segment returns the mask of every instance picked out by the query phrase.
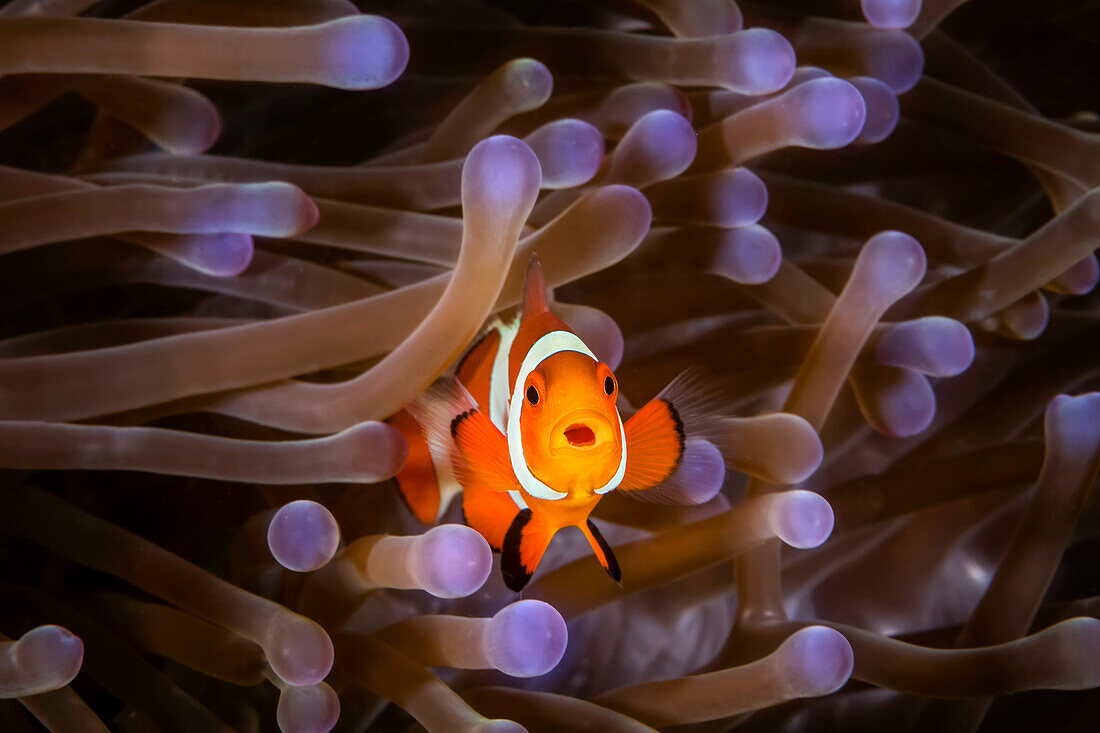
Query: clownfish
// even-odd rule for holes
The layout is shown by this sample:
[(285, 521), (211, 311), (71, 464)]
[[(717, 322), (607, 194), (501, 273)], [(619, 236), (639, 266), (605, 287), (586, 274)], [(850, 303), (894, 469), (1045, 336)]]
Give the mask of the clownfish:
[(680, 504), (674, 477), (685, 455), (685, 418), (702, 425), (698, 386), (679, 378), (625, 421), (618, 411), (619, 385), (614, 374), (565, 323), (551, 312), (540, 263), (534, 255), (527, 270), (521, 310), (509, 324), (496, 319), (458, 362), (453, 376), (440, 380), (421, 397), (389, 419), (409, 443), (408, 460), (395, 477), (402, 496), (415, 515), (426, 524), (436, 523), (453, 496), (461, 491), (464, 520), (502, 554), (502, 571), (507, 587), (518, 592), (528, 583), (555, 533), (565, 527), (578, 527), (608, 575), (617, 582), (622, 578), (616, 558), (589, 515), (602, 497), (612, 490), (635, 492), (644, 500)]

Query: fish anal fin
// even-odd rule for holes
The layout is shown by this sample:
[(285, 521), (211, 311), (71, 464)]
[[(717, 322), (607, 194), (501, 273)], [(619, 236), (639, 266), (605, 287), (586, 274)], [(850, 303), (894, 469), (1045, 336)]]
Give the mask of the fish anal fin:
[(625, 491), (636, 491), (654, 487), (664, 482), (674, 474), (681, 462), (685, 446), (685, 436), (682, 422), (676, 410), (670, 402), (658, 396), (642, 407), (624, 423), (627, 457), (624, 478), (618, 489)]
[(607, 573), (617, 584), (621, 582), (621, 571), (612, 549), (593, 522), (589, 519), (584, 527), (579, 527), (591, 546), (596, 558)]
[(450, 425), (450, 433), (462, 460), (455, 460), (454, 467), (456, 477), (463, 486), (475, 484), (493, 491), (514, 491), (520, 488), (511, 465), (506, 437), (480, 409), (470, 409), (453, 418)]
[(505, 582), (509, 589), (517, 592), (523, 589), (531, 578), (556, 530), (545, 521), (535, 516), (530, 509), (524, 509), (517, 514), (505, 536), (502, 549), (502, 571)]
[(435, 522), (439, 511), (441, 500), (439, 483), (427, 440), (419, 423), (405, 410), (400, 410), (391, 417), (388, 422), (399, 430), (408, 443), (409, 449), (408, 456), (405, 463), (395, 476), (400, 492), (406, 503), (420, 522), (430, 525)]

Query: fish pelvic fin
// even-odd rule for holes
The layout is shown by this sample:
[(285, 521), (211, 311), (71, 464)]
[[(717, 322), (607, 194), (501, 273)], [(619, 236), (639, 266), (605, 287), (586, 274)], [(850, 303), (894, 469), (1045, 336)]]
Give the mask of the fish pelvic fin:
[(502, 550), (502, 572), (505, 583), (511, 591), (519, 592), (525, 587), (536, 569), (558, 527), (550, 525), (543, 517), (535, 516), (530, 508), (519, 511), (505, 535)]
[(593, 522), (589, 518), (584, 525), (579, 527), (590, 545), (600, 564), (611, 578), (618, 584), (621, 580), (621, 571), (612, 549)]

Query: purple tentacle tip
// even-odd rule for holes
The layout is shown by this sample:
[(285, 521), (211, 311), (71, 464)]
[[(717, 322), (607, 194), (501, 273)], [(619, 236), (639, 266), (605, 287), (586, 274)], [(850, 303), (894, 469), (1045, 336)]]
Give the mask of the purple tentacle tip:
[(764, 214), (767, 208), (768, 198), (767, 188), (758, 176), (743, 167), (722, 171), (716, 179), (716, 185), (711, 188), (708, 204), (713, 213), (709, 218), (719, 226), (731, 228), (755, 224)]
[(883, 231), (871, 237), (865, 245), (857, 262), (856, 271), (863, 270), (864, 281), (872, 288), (879, 297), (893, 300), (910, 291), (920, 282), (925, 273), (927, 261), (923, 250), (919, 243), (911, 236), (897, 231)]
[(333, 21), (317, 26), (317, 31), (325, 33), (326, 38), (322, 46), (328, 62), (329, 84), (340, 88), (360, 90), (387, 86), (397, 79), (405, 69), (409, 59), (409, 47), (407, 39), (399, 27), (391, 21), (377, 16), (359, 15)]
[(492, 566), (492, 554), (487, 542), (477, 531), (467, 526), (450, 524), (438, 526), (422, 535), (417, 545), (414, 560), (415, 575), (424, 589), (435, 596), (445, 598), (465, 597), (479, 589), (487, 579)]
[(233, 277), (244, 271), (250, 265), (254, 252), (254, 243), (251, 235), (240, 233), (223, 233), (210, 235), (187, 237), (188, 250), (193, 254), (196, 264), (207, 274), (219, 277)]
[(339, 700), (334, 690), (324, 682), (316, 685), (297, 687), (287, 687), (281, 690), (276, 712), (279, 729), (284, 733), (326, 733), (334, 728), (339, 717), (340, 711)]
[(920, 44), (906, 32), (897, 30), (868, 31), (873, 34), (867, 48), (866, 67), (866, 74), (882, 81), (896, 93), (901, 94), (911, 89), (919, 80), (924, 68), (924, 56)]
[(553, 669), (564, 655), (568, 638), (568, 631), (565, 623), (558, 611), (548, 604), (538, 600), (522, 600), (505, 607), (491, 619), (486, 639), (487, 650), (494, 666), (506, 674), (516, 677), (531, 677), (543, 675)]
[(823, 626), (809, 626), (794, 633), (784, 641), (777, 653), (781, 653), (790, 666), (789, 670), (794, 688), (798, 690), (798, 696), (813, 697), (829, 694), (844, 685), (850, 677), (854, 667), (854, 654), (850, 644), (842, 634), (831, 628)]
[(816, 547), (823, 543), (831, 534), (834, 522), (834, 517), (832, 509), (828, 502), (818, 494), (810, 491), (798, 490), (788, 493), (775, 503), (771, 510), (771, 525), (778, 537), (792, 547), (803, 549)]
[(725, 72), (725, 83), (728, 89), (747, 94), (767, 94), (783, 88), (790, 80), (794, 72), (796, 62), (794, 50), (786, 38), (776, 32), (760, 28), (753, 28), (730, 35), (717, 49), (716, 58)]
[(754, 224), (729, 230), (723, 234), (722, 242), (717, 249), (710, 269), (736, 282), (747, 284), (758, 284), (770, 280), (778, 270), (782, 260), (782, 253), (778, 240), (770, 231), (761, 226)]
[(711, 500), (720, 491), (725, 479), (725, 461), (719, 449), (707, 440), (699, 438), (690, 438), (685, 443), (684, 455), (675, 475), (676, 482), (683, 487), (682, 495), (687, 504), (701, 504)]
[(544, 188), (566, 188), (580, 185), (589, 181), (598, 171), (605, 153), (603, 136), (597, 128), (586, 122), (574, 119), (563, 119), (545, 125), (536, 130), (524, 140), (534, 151), (539, 159), (542, 171)]
[(325, 679), (331, 669), (335, 657), (331, 640), (322, 627), (309, 619), (293, 614), (283, 614), (269, 627), (263, 644), (270, 666), (277, 676), (289, 685), (300, 686), (314, 685)]
[(902, 29), (907, 27), (915, 21), (920, 12), (922, 4), (921, 0), (861, 0), (862, 13), (868, 22), (875, 27), (886, 29)]
[(694, 159), (697, 149), (696, 134), (689, 121), (674, 111), (659, 109), (648, 113), (632, 125), (617, 148), (610, 175), (616, 180), (629, 181), (635, 185), (642, 185), (675, 177), (687, 169)]
[(827, 149), (842, 147), (854, 141), (864, 127), (866, 108), (864, 100), (858, 89), (850, 83), (837, 78), (823, 78), (809, 81), (794, 88), (785, 95), (789, 97), (791, 114), (796, 117), (796, 123), (800, 136), (796, 143), (812, 148)]
[(82, 640), (67, 629), (54, 625), (44, 625), (30, 630), (19, 639), (16, 649), (23, 675), (29, 679), (39, 678), (52, 680), (56, 686), (61, 686), (74, 678), (79, 672), (82, 665), (84, 649)]
[(322, 505), (308, 500), (298, 500), (286, 504), (277, 511), (269, 526), (267, 536), (269, 548), (277, 561), (288, 569), (300, 572), (308, 572), (324, 566), (334, 555), (340, 540), (339, 528), (332, 514)]
[(516, 209), (535, 197), (542, 180), (541, 166), (535, 152), (525, 143), (517, 138), (505, 135), (499, 135), (483, 139), (472, 149), (465, 161), (462, 174), (463, 203), (471, 196), (481, 205), (496, 209)]
[(900, 118), (900, 111), (897, 96), (885, 83), (872, 77), (862, 76), (847, 80), (857, 88), (863, 98), (866, 108), (866, 115), (863, 127), (856, 139), (858, 143), (868, 144), (880, 142), (888, 137), (895, 130)]

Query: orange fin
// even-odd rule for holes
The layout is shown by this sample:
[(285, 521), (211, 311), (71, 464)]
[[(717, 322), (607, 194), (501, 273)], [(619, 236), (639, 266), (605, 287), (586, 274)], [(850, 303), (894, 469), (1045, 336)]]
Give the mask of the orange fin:
[(512, 468), (506, 436), (478, 409), (471, 409), (456, 416), (450, 423), (450, 433), (462, 459), (455, 462), (455, 475), (463, 486), (475, 484), (494, 491), (513, 491), (521, 488)]
[(520, 509), (508, 494), (486, 488), (474, 483), (464, 487), (462, 498), (463, 517), (466, 523), (482, 535), (493, 550), (501, 552), (506, 534)]
[(680, 465), (685, 445), (683, 423), (676, 409), (662, 397), (656, 397), (640, 409), (623, 424), (626, 441), (626, 465), (624, 477), (619, 489), (625, 491), (637, 491), (657, 486), (671, 477)]
[(721, 422), (725, 405), (722, 393), (715, 380), (700, 369), (690, 369), (680, 374), (655, 398), (624, 423), (627, 442), (627, 460), (626, 475), (620, 487), (635, 499), (655, 503), (689, 505), (709, 500), (720, 488), (725, 476), (724, 458), (714, 445), (720, 444)]
[(556, 531), (545, 520), (535, 517), (530, 509), (524, 509), (517, 514), (505, 536), (502, 549), (502, 574), (508, 589), (518, 592), (525, 587), (539, 563), (549, 543)]
[(387, 421), (400, 431), (407, 441), (409, 448), (407, 460), (395, 477), (402, 496), (418, 520), (425, 524), (435, 523), (440, 507), (440, 493), (438, 480), (427, 441), (419, 423), (405, 410), (400, 410)]
[(621, 572), (613, 551), (596, 526), (591, 520), (586, 520), (586, 526), (579, 527), (590, 544), (597, 559), (610, 577), (618, 584), (621, 580)]

